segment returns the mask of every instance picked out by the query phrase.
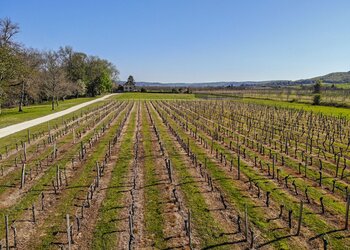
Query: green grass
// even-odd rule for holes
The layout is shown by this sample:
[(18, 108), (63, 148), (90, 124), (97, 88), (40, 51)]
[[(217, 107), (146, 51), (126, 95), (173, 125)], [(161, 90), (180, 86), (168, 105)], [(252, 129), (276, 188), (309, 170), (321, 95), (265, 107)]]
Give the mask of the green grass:
[(181, 94), (161, 93), (147, 93), (133, 92), (129, 92), (127, 93), (123, 93), (119, 95), (118, 94), (115, 98), (119, 100), (167, 100), (184, 99), (188, 100), (195, 99), (195, 95), (193, 94)]
[[(20, 218), (27, 209), (29, 207), (38, 200), (39, 200), (39, 196), (42, 191), (45, 190), (51, 189), (51, 182), (56, 174), (56, 166), (58, 165), (64, 168), (71, 160), (77, 153), (80, 149), (80, 144), (78, 143), (72, 146), (70, 151), (66, 152), (62, 159), (61, 159), (44, 171), (45, 171), (44, 175), (39, 179), (35, 183), (22, 198), (18, 200), (16, 204), (6, 209), (0, 210), (0, 216), (8, 215), (12, 220), (16, 220)], [(85, 144), (92, 135), (93, 135), (95, 130), (91, 130), (82, 140)], [(104, 123), (100, 123), (95, 129), (97, 131), (102, 128), (103, 124)], [(0, 238), (4, 236), (4, 231), (0, 231)], [(68, 141), (69, 139), (68, 137), (72, 138), (71, 133), (67, 138)], [(116, 118), (120, 120), (122, 118)], [(84, 169), (83, 167), (79, 170)]]
[[(213, 218), (208, 210), (208, 206), (196, 183), (195, 179), (191, 175), (188, 170), (188, 166), (183, 157), (179, 149), (177, 148), (173, 138), (168, 130), (152, 108), (151, 113), (156, 124), (156, 125), (173, 166), (173, 168), (179, 180), (179, 185), (183, 193), (187, 205), (191, 212), (193, 226), (200, 237), (200, 247), (204, 247), (219, 244), (227, 241), (228, 240), (226, 236), (218, 237), (223, 230), (215, 219)], [(219, 249), (232, 249), (229, 247), (223, 247)], [(199, 246), (193, 246), (196, 250)]]
[[(259, 181), (259, 185), (262, 191), (263, 192), (275, 190), (271, 195), (272, 200), (278, 204), (284, 204), (288, 208), (298, 212), (298, 198), (291, 195), (285, 190), (281, 189), (272, 181), (268, 179), (261, 173), (244, 163), (243, 159), (241, 159), (241, 173), (253, 180), (259, 180), (263, 177), (264, 181)], [(321, 215), (315, 213), (306, 206), (305, 205), (304, 210), (303, 224), (310, 230), (316, 233), (320, 233), (321, 228), (321, 232), (334, 230), (337, 229), (327, 223)], [(224, 190), (232, 195), (235, 194), (233, 182), (225, 183), (225, 171), (219, 169), (216, 167), (211, 170), (212, 176), (216, 179), (218, 179)], [(332, 238), (329, 238), (329, 243), (336, 249), (341, 249), (347, 242), (343, 239), (341, 239), (342, 235), (341, 232), (332, 235)], [(174, 127), (182, 138), (186, 138), (188, 136), (181, 127), (176, 124), (173, 120), (169, 120), (169, 123), (174, 126)], [(197, 154), (198, 159), (201, 159), (201, 155), (205, 154), (204, 150), (199, 148), (196, 144), (192, 144), (192, 151)], [(218, 147), (219, 151), (228, 155), (232, 155), (232, 153), (219, 143), (214, 142), (214, 149)], [(263, 221), (258, 219), (258, 215), (251, 216), (249, 213), (249, 217), (254, 218), (255, 223), (265, 228)], [(198, 132), (199, 135), (209, 141), (208, 135)], [(269, 231), (266, 234), (273, 237), (277, 237), (273, 232)], [(285, 247), (279, 246), (280, 249)], [(234, 161), (236, 161), (236, 157), (234, 157)], [(331, 205), (336, 206), (336, 203)], [(208, 169), (210, 169), (209, 165)]]
[(134, 145), (133, 140), (136, 121), (136, 114), (135, 109), (131, 112), (130, 120), (125, 134), (121, 139), (121, 147), (118, 153), (118, 158), (113, 170), (111, 180), (104, 200), (99, 210), (98, 220), (93, 237), (93, 249), (113, 249), (117, 243), (118, 225), (118, 216), (125, 205), (123, 202), (123, 196), (127, 193), (123, 191), (128, 190), (125, 182), (128, 181), (127, 176), (128, 172), (131, 167), (131, 163), (133, 159), (133, 147)]
[[(46, 134), (48, 131), (48, 123), (52, 129), (53, 128), (54, 128), (56, 124), (60, 126), (64, 124), (64, 121), (69, 121), (74, 116), (79, 116), (79, 118), (81, 114), (87, 113), (94, 108), (101, 106), (111, 101), (109, 99), (107, 100), (102, 100), (104, 101), (94, 103), (76, 111), (65, 115), (61, 117), (52, 120), (48, 122), (42, 123), (38, 125), (34, 126), (29, 129), (31, 135), (44, 131)], [(20, 144), (21, 141), (27, 142), (27, 131), (29, 130), (23, 130), (13, 134), (9, 135), (0, 139), (0, 154), (5, 154), (5, 147), (8, 146), (8, 150), (12, 150), (15, 149), (15, 144), (18, 143)]]
[(18, 123), (30, 120), (64, 110), (76, 105), (92, 100), (96, 98), (83, 98), (71, 99), (64, 101), (60, 101), (58, 108), (57, 106), (53, 112), (51, 109), (51, 103), (46, 103), (38, 105), (23, 106), (23, 112), (18, 112), (18, 107), (11, 108), (7, 109), (2, 109), (2, 112), (0, 116), (0, 128), (1, 128)]
[(239, 101), (248, 103), (252, 103), (265, 105), (281, 107), (285, 108), (302, 109), (300, 110), (311, 111), (317, 113), (321, 113), (326, 115), (339, 116), (345, 116), (350, 119), (350, 109), (348, 108), (337, 107), (327, 106), (316, 106), (311, 104), (299, 103), (293, 103), (284, 101), (280, 101), (261, 99), (248, 98), (244, 98), (242, 99), (234, 99), (235, 101)]
[(41, 237), (35, 241), (35, 249), (52, 249), (52, 243), (55, 239), (55, 232), (61, 231), (65, 221), (64, 220), (66, 214), (74, 214), (77, 208), (74, 205), (78, 197), (85, 196), (88, 186), (92, 183), (95, 176), (96, 175), (94, 171), (96, 165), (96, 161), (101, 162), (104, 158), (104, 156), (108, 148), (108, 142), (113, 139), (116, 130), (120, 125), (126, 111), (124, 109), (116, 119), (116, 121), (101, 138), (86, 161), (83, 167), (75, 171), (75, 176), (74, 180), (70, 180), (70, 184), (68, 188), (64, 189), (60, 195), (61, 202), (55, 206), (54, 214), (51, 215), (49, 220), (45, 221), (43, 228), (44, 233), (39, 236)]
[[(208, 157), (205, 150), (195, 144), (190, 142), (190, 147), (192, 152), (196, 154), (198, 161), (203, 163), (207, 158), (207, 168), (211, 176), (221, 188), (227, 195), (231, 204), (243, 215), (245, 204), (248, 208), (248, 216), (257, 227), (264, 233), (263, 237), (266, 237), (271, 240), (282, 236), (288, 234), (278, 231), (273, 231), (269, 230), (276, 227), (276, 224), (267, 222), (264, 210), (264, 208), (259, 206), (241, 191), (242, 189), (241, 183), (228, 177), (227, 172), (219, 168), (214, 161), (212, 157)], [(168, 116), (168, 121), (171, 126), (177, 131), (181, 138), (185, 140), (187, 136), (183, 130), (172, 120)], [(290, 241), (288, 239), (275, 242), (273, 245), (279, 249), (289, 249), (288, 244)], [(200, 134), (205, 138), (204, 134)]]
[[(19, 167), (11, 172), (4, 178), (0, 179), (0, 195), (2, 195), (5, 191), (9, 189), (9, 187), (17, 184), (14, 182), (19, 182), (21, 175), (21, 167)], [(45, 160), (47, 156), (50, 156), (53, 150), (53, 145), (48, 145), (37, 155), (30, 159), (26, 166), (26, 172), (30, 169), (34, 170), (34, 166), (41, 160), (46, 165)], [(73, 135), (72, 131), (69, 131), (68, 134), (64, 135), (63, 138), (59, 138), (56, 143), (59, 150), (62, 147), (67, 144), (72, 143)], [(94, 117), (88, 119), (87, 123), (83, 121), (76, 129), (75, 131), (81, 131), (87, 129), (87, 127), (91, 126), (94, 121)], [(2, 163), (2, 167), (7, 163), (9, 167), (13, 166), (14, 159), (19, 155), (17, 154), (11, 156)], [(36, 146), (31, 146), (27, 151), (27, 155), (34, 154), (36, 150)], [(71, 152), (73, 148), (77, 148), (77, 144), (71, 146), (70, 151)], [(102, 124), (108, 120), (106, 118), (98, 127)], [(108, 116), (103, 118), (110, 117), (112, 113), (108, 113)], [(61, 158), (61, 155), (58, 157)], [(62, 156), (65, 157), (65, 155)]]
[[(339, 198), (335, 198), (333, 194), (323, 192), (326, 190), (318, 187), (314, 188), (313, 185), (317, 184), (319, 176), (318, 171), (315, 166), (312, 169), (309, 165), (307, 172), (308, 179), (303, 178), (301, 179), (297, 177), (299, 176), (297, 173), (299, 165), (299, 162), (294, 160), (290, 155), (284, 155), (285, 161), (286, 163), (284, 167), (275, 165), (278, 168), (280, 168), (280, 172), (282, 177), (290, 175), (291, 179), (295, 179), (298, 189), (302, 192), (307, 187), (309, 187), (309, 196), (313, 201), (318, 201), (320, 197), (324, 197), (324, 203), (328, 210), (342, 215), (345, 214), (345, 206), (343, 200)], [(250, 158), (250, 161), (253, 162), (255, 155), (265, 165), (269, 164), (272, 165), (272, 160), (270, 159), (264, 160), (264, 158), (252, 149), (248, 147), (244, 147), (246, 150), (247, 158)], [(332, 190), (333, 179), (330, 174), (324, 173), (322, 183), (323, 187), (328, 186), (329, 190)], [(335, 165), (323, 162), (324, 169), (333, 169), (335, 172)], [(345, 184), (338, 180), (337, 187), (344, 191)], [(190, 122), (188, 126), (194, 131), (196, 127), (194, 123), (191, 119), (188, 119)], [(276, 155), (282, 155), (277, 150), (271, 149), (272, 153)], [(214, 134), (214, 129), (213, 131), (208, 125), (207, 130)], [(234, 133), (241, 138), (246, 138), (242, 134)], [(191, 114), (181, 111), (190, 118)], [(228, 143), (225, 139), (225, 143), (228, 148)], [(299, 157), (301, 158), (301, 153)], [(237, 142), (236, 145), (237, 148)]]
[[(350, 89), (350, 83), (341, 83), (337, 84), (334, 84), (336, 88), (341, 89)], [(325, 83), (327, 84), (323, 84), (326, 85), (328, 87), (332, 86), (333, 85), (329, 83)]]
[(154, 241), (154, 247), (158, 249), (164, 249), (166, 246), (166, 242), (164, 239), (163, 227), (164, 223), (163, 212), (164, 214), (163, 201), (160, 188), (157, 184), (159, 183), (159, 179), (156, 173), (156, 169), (164, 166), (156, 166), (155, 151), (153, 151), (151, 130), (150, 123), (147, 118), (147, 112), (143, 104), (142, 106), (142, 127), (141, 131), (143, 138), (143, 145), (145, 154), (144, 157), (145, 185), (145, 225), (147, 232), (151, 236)]

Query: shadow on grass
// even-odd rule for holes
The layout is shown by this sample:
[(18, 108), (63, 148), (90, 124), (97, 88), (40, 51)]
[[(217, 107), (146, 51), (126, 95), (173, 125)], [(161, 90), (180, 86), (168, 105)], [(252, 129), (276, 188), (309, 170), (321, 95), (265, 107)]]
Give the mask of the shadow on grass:
[(292, 237), (296, 235), (289, 234), (291, 235), (287, 235), (279, 237), (267, 242), (261, 244), (257, 246), (257, 248), (261, 248), (268, 245), (272, 244), (281, 240), (287, 239)]
[(205, 250), (210, 249), (214, 249), (220, 247), (232, 245), (243, 243), (244, 243), (247, 241), (243, 239), (243, 240), (234, 241), (230, 241), (217, 244), (204, 247), (204, 248), (201, 249)]
[(334, 233), (345, 231), (347, 230), (344, 229), (336, 229), (332, 230), (318, 234), (313, 237), (310, 238), (309, 241), (312, 241), (316, 239), (324, 236), (327, 235)]

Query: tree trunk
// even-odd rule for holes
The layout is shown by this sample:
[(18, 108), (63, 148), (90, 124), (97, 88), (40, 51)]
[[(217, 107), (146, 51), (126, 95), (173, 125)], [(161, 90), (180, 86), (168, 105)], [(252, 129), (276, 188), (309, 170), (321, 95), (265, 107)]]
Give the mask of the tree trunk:
[(55, 98), (53, 94), (52, 99), (52, 110), (56, 109), (55, 108)]
[(22, 87), (20, 99), (19, 106), (19, 110), (17, 111), (21, 112), (23, 111), (22, 107), (23, 107), (24, 98), (24, 94), (25, 86), (24, 81), (22, 81)]

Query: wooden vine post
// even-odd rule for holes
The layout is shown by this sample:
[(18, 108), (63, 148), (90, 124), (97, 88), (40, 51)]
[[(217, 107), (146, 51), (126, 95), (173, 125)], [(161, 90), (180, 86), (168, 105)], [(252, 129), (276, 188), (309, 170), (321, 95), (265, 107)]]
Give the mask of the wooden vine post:
[(27, 133), (27, 138), (28, 144), (31, 144), (30, 134), (30, 130), (28, 128)]
[(238, 177), (237, 177), (239, 181), (240, 179), (240, 155), (238, 155), (237, 161), (238, 167), (237, 165), (238, 171)]
[(299, 236), (301, 227), (302, 220), (303, 208), (303, 202), (301, 199), (300, 204), (299, 217), (298, 221), (298, 225), (297, 229), (296, 236)]
[(23, 150), (24, 160), (26, 163), (27, 159), (26, 145), (26, 142), (24, 142), (23, 145)]
[(25, 182), (25, 171), (26, 165), (24, 162), (22, 166), (21, 179), (21, 183), (20, 188), (21, 190), (24, 186)]
[(187, 230), (188, 229), (189, 245), (189, 246), (191, 250), (193, 249), (192, 247), (191, 232), (191, 214), (189, 210), (188, 212), (188, 226)]
[(68, 250), (72, 249), (71, 248), (71, 236), (70, 221), (69, 214), (66, 214), (66, 220), (67, 232), (68, 246)]
[(248, 241), (248, 216), (247, 209), (247, 205), (245, 205), (245, 241)]
[(350, 201), (350, 197), (348, 194), (347, 199), (346, 208), (345, 221), (345, 225), (344, 229), (347, 230), (349, 229), (349, 213)]
[(5, 246), (6, 250), (9, 250), (10, 249), (9, 242), (9, 232), (8, 219), (8, 215), (5, 215)]
[(96, 160), (96, 174), (97, 172), (96, 179), (96, 187), (99, 187), (100, 171), (100, 170), (98, 162)]

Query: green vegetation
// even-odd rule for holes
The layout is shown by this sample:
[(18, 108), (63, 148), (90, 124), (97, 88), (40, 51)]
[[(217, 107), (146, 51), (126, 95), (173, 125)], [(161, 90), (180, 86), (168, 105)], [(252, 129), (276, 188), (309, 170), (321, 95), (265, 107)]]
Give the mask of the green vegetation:
[(253, 103), (272, 106), (287, 108), (300, 109), (300, 110), (311, 111), (317, 113), (321, 113), (326, 115), (337, 116), (344, 116), (350, 119), (350, 109), (346, 108), (329, 106), (316, 106), (311, 104), (299, 103), (271, 100), (260, 99), (250, 98), (244, 98), (242, 99), (233, 99), (236, 101), (248, 103)]
[(44, 230), (45, 233), (41, 235), (40, 240), (36, 239), (35, 244), (37, 249), (49, 249), (55, 238), (56, 232), (58, 232), (64, 228), (65, 223), (64, 219), (66, 214), (70, 214), (72, 215), (76, 213), (77, 208), (74, 206), (76, 202), (80, 200), (79, 198), (85, 198), (85, 193), (88, 189), (89, 186), (93, 181), (96, 174), (95, 171), (96, 162), (101, 162), (104, 158), (106, 152), (108, 148), (108, 142), (113, 139), (116, 130), (120, 125), (126, 111), (125, 108), (116, 119), (109, 129), (102, 136), (93, 150), (84, 163), (84, 167), (74, 171), (74, 179), (70, 183), (69, 187), (62, 190), (60, 196), (63, 201), (54, 207), (54, 214), (44, 224), (41, 230)]
[(0, 128), (1, 128), (18, 123), (30, 120), (61, 111), (69, 108), (76, 105), (95, 99), (91, 97), (84, 97), (86, 98), (69, 99), (62, 102), (59, 105), (53, 112), (51, 109), (51, 103), (46, 103), (38, 105), (31, 105), (24, 107), (22, 112), (18, 112), (18, 108), (3, 109), (0, 118)]
[[(294, 211), (298, 211), (298, 198), (293, 196), (284, 190), (279, 188), (276, 183), (269, 179), (263, 174), (248, 165), (246, 160), (241, 159), (241, 172), (252, 180), (259, 180), (259, 186), (264, 193), (268, 191), (271, 192), (272, 199), (279, 204), (284, 204), (285, 207)], [(226, 178), (228, 172), (217, 167), (210, 167), (210, 159), (208, 167), (212, 175), (222, 187), (224, 191), (232, 197), (236, 197), (232, 202), (242, 209), (242, 204), (240, 205), (236, 204), (238, 198), (240, 203), (245, 202), (237, 193), (237, 188), (235, 191), (233, 186), (238, 185), (236, 181), (232, 181)], [(325, 217), (314, 212), (309, 207), (305, 206), (304, 209), (305, 213), (304, 222), (307, 226), (307, 228), (318, 234), (320, 228), (325, 231), (332, 231), (332, 226), (327, 221)], [(254, 214), (250, 214), (250, 218), (254, 218), (255, 224), (271, 239), (281, 237), (280, 232), (269, 230), (269, 227), (274, 226), (270, 223), (265, 223), (263, 210), (257, 213), (256, 209), (258, 204), (253, 204)], [(214, 149), (217, 149), (222, 152), (227, 156), (231, 155), (235, 162), (237, 162), (237, 157), (221, 143), (214, 141), (213, 143)], [(197, 155), (199, 160), (203, 162), (206, 155), (205, 151), (194, 143), (190, 143), (191, 150)], [(168, 116), (169, 120), (168, 121), (175, 129), (184, 141), (187, 136), (189, 136), (175, 121)], [(344, 213), (344, 205), (334, 200), (328, 199), (329, 204), (333, 207), (330, 209), (342, 214)], [(342, 237), (341, 233), (337, 233), (329, 240), (336, 249), (340, 248), (345, 243), (338, 239)], [(312, 193), (318, 198), (324, 195), (320, 189), (316, 190), (312, 189)], [(208, 141), (211, 141), (210, 136), (198, 131), (198, 135)], [(286, 245), (283, 241), (275, 243), (277, 244), (283, 244), (277, 247), (284, 249), (290, 244)], [(302, 191), (308, 185), (299, 183), (298, 186)], [(195, 126), (190, 123), (186, 123), (194, 132)], [(280, 170), (281, 176), (286, 176), (283, 169)], [(255, 154), (254, 153), (250, 159), (254, 159)], [(185, 119), (178, 116), (177, 119)], [(249, 149), (248, 151), (247, 155), (249, 155)]]
[(116, 98), (118, 100), (170, 100), (183, 99), (187, 100), (188, 98), (189, 100), (195, 98), (194, 94), (181, 94), (161, 93), (152, 93), (146, 92), (148, 93), (132, 92), (127, 92), (129, 93), (124, 93), (120, 95), (117, 95)]
[(313, 103), (311, 104), (316, 105), (320, 105), (321, 103), (321, 95), (319, 94), (315, 94), (313, 98)]
[(82, 52), (75, 51), (69, 46), (61, 47), (56, 51), (52, 50), (44, 51), (35, 50), (15, 41), (14, 37), (20, 30), (19, 25), (13, 22), (8, 18), (0, 19), (0, 70), (1, 74), (0, 81), (0, 113), (2, 108), (18, 107), (18, 111), (22, 113), (24, 105), (36, 104), (46, 101), (50, 101), (52, 111), (58, 106), (59, 100), (64, 100), (69, 97), (74, 98), (85, 96), (95, 96), (112, 91), (113, 85), (118, 79), (119, 72), (113, 64), (105, 59), (88, 55)]
[[(3, 216), (6, 214), (10, 216), (14, 221), (21, 217), (31, 205), (40, 200), (40, 193), (45, 190), (49, 187), (51, 193), (51, 181), (55, 178), (56, 172), (56, 165), (61, 166), (61, 168), (65, 168), (67, 164), (70, 163), (72, 158), (76, 156), (80, 149), (80, 145), (81, 144), (77, 143), (72, 146), (70, 150), (64, 154), (62, 158), (55, 162), (55, 164), (49, 166), (48, 169), (44, 170), (43, 174), (26, 193), (24, 196), (17, 200), (16, 204), (5, 209), (0, 210), (0, 215)], [(72, 134), (70, 134), (62, 140), (59, 144), (64, 144), (72, 141)], [(94, 131), (90, 131), (82, 140), (83, 143), (87, 143), (89, 139), (94, 133)], [(77, 175), (82, 174), (82, 171), (88, 171), (88, 168), (80, 168), (77, 173)], [(102, 128), (103, 124), (100, 124), (94, 129), (99, 130)], [(106, 145), (106, 141), (102, 141), (99, 145)], [(0, 237), (2, 237), (4, 233), (1, 229), (0, 233)], [(107, 119), (113, 115), (111, 114), (105, 118)], [(41, 157), (42, 158), (46, 157), (44, 153)], [(49, 220), (48, 223), (52, 223), (54, 221)], [(2, 187), (9, 187), (7, 184)], [(77, 190), (73, 188), (70, 191)], [(119, 116), (117, 121), (121, 119)], [(75, 185), (79, 186), (75, 182), (74, 186)], [(111, 133), (112, 129), (108, 132)], [(1, 190), (2, 193), (4, 190)], [(50, 151), (50, 149), (47, 150)]]
[[(77, 111), (52, 120), (47, 123), (43, 123), (36, 126), (30, 128), (30, 133), (32, 134), (39, 133), (43, 132), (47, 134), (49, 125), (52, 129), (55, 125), (64, 126), (63, 122), (70, 119), (74, 116), (79, 116), (83, 113), (104, 104), (110, 100), (102, 100), (104, 101), (94, 103), (83, 108)], [(27, 130), (23, 130), (21, 131), (7, 136), (0, 139), (0, 154), (4, 154), (6, 150), (5, 149), (7, 146), (9, 151), (15, 149), (15, 145), (17, 142), (19, 146), (21, 141), (27, 142)], [(20, 117), (21, 113), (14, 113), (11, 115), (14, 117), (8, 120), (13, 122)], [(44, 111), (42, 111), (40, 106), (40, 108), (34, 108), (34, 113), (42, 114)], [(45, 112), (49, 112), (49, 111), (45, 108)], [(79, 100), (80, 99), (75, 99), (74, 102)], [(29, 117), (30, 113), (25, 117)], [(88, 100), (91, 98), (87, 99)], [(78, 103), (73, 103), (76, 104)]]
[(222, 231), (222, 229), (216, 220), (212, 216), (208, 210), (208, 205), (205, 200), (200, 191), (193, 176), (189, 173), (188, 168), (189, 167), (183, 157), (184, 157), (183, 153), (177, 148), (173, 138), (153, 109), (151, 109), (152, 115), (170, 158), (175, 172), (178, 177), (181, 189), (184, 194), (187, 206), (188, 205), (192, 215), (192, 223), (200, 238), (200, 246), (202, 247), (219, 244), (228, 239), (225, 236), (217, 237)]
[(142, 108), (142, 126), (141, 130), (143, 138), (143, 145), (145, 154), (144, 157), (145, 185), (145, 226), (148, 233), (150, 234), (154, 241), (154, 247), (158, 249), (164, 249), (166, 246), (166, 242), (164, 239), (163, 228), (164, 230), (164, 220), (163, 216), (165, 212), (163, 208), (162, 201), (163, 201), (160, 188), (157, 184), (161, 181), (158, 176), (156, 170), (164, 166), (156, 166), (156, 153), (157, 151), (153, 149), (152, 141), (151, 128), (150, 123), (147, 118), (147, 113), (143, 103)]
[(109, 188), (106, 193), (106, 196), (99, 210), (99, 216), (93, 237), (93, 249), (114, 249), (117, 241), (117, 233), (119, 220), (116, 219), (125, 205), (123, 202), (123, 198), (126, 194), (127, 187), (126, 184), (128, 180), (128, 173), (131, 168), (131, 164), (134, 156), (133, 152), (135, 128), (136, 124), (136, 112), (134, 108), (130, 115), (130, 120), (127, 126), (125, 135), (121, 139), (120, 144), (122, 145), (118, 153), (116, 164), (114, 165), (111, 179), (109, 186), (114, 188)]

